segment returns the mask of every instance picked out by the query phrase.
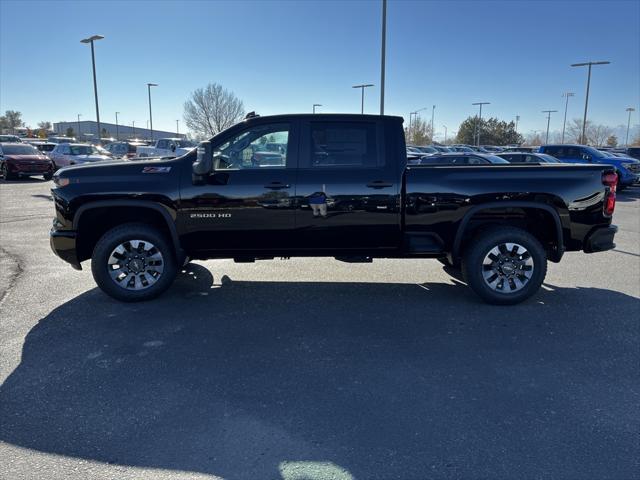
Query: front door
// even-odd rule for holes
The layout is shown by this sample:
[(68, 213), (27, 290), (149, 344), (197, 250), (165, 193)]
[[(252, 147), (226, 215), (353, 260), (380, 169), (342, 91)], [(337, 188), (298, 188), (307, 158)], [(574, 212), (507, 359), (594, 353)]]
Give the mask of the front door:
[(229, 251), (272, 250), (285, 249), (293, 246), (291, 234), (294, 228), (295, 169), (297, 161), (297, 137), (292, 123), (260, 123), (235, 133), (230, 137), (220, 139), (217, 144), (212, 145), (216, 166), (205, 185), (193, 185), (189, 178), (185, 177), (181, 194), (180, 227), (183, 242), (189, 250), (210, 251)]
[(386, 158), (382, 124), (380, 120), (335, 121), (324, 119), (319, 121), (309, 120), (301, 127), (302, 136), (297, 184), (296, 235), (298, 247), (317, 250), (378, 250), (388, 248), (397, 248), (400, 242), (400, 211), (399, 207), (400, 177), (397, 171), (397, 159)]

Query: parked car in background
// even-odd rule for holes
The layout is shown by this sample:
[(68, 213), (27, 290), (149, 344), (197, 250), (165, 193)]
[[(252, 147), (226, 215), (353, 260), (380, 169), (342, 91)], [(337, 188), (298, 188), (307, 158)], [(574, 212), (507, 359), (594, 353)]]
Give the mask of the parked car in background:
[(145, 143), (129, 141), (119, 141), (107, 144), (104, 148), (113, 155), (114, 158), (124, 159), (137, 157), (137, 148), (147, 146), (147, 144)]
[(157, 140), (155, 146), (141, 146), (137, 147), (137, 155), (140, 157), (176, 157), (184, 155), (194, 149), (196, 145), (194, 142), (180, 138), (165, 138)]
[(485, 151), (495, 153), (502, 152), (503, 150), (503, 148), (501, 147), (489, 145), (483, 145), (482, 147)]
[(433, 146), (415, 146), (414, 148), (418, 150), (421, 153), (427, 155), (436, 154), (441, 152)]
[(35, 141), (29, 141), (28, 143), (36, 148), (44, 154), (48, 156), (49, 152), (50, 152), (55, 148), (56, 144), (51, 142), (38, 140), (33, 140)]
[(451, 151), (458, 152), (464, 152), (471, 153), (475, 151), (471, 148), (466, 146), (450, 146), (448, 147)]
[(504, 147), (502, 151), (503, 152), (531, 152), (529, 153), (537, 152), (539, 147), (527, 146), (510, 146), (508, 147)]
[(75, 137), (57, 136), (51, 136), (47, 138), (48, 143), (49, 142), (58, 144), (61, 143), (77, 143), (77, 139)]
[(71, 165), (102, 161), (111, 159), (111, 157), (102, 153), (96, 146), (88, 144), (68, 143), (60, 143), (50, 152), (49, 156), (54, 163), (56, 169), (62, 167)]
[(54, 172), (54, 164), (46, 155), (31, 145), (23, 143), (12, 142), (14, 143), (0, 143), (0, 176), (5, 180), (11, 180), (23, 176), (42, 176), (46, 180), (50, 180)]
[(633, 147), (629, 147), (619, 148), (615, 149), (614, 153), (622, 154), (636, 159), (640, 159), (640, 147), (636, 146), (631, 146)]
[(580, 145), (562, 144), (560, 145), (544, 145), (540, 147), (539, 152), (551, 155), (564, 163), (589, 163), (609, 165), (615, 167), (618, 175), (618, 187), (620, 190), (640, 181), (640, 161), (630, 157), (623, 158), (611, 156), (590, 146)]
[(496, 155), (506, 160), (510, 163), (561, 163), (558, 159), (550, 155), (546, 154), (539, 153), (517, 152), (501, 152)]
[(424, 157), (421, 158), (420, 165), (429, 165), (433, 164), (444, 165), (477, 165), (500, 164), (508, 164), (508, 161), (495, 155), (478, 153), (458, 152), (448, 152)]
[(429, 146), (435, 149), (439, 152), (442, 153), (448, 153), (452, 151), (448, 148), (440, 145), (438, 145), (433, 144)]
[(16, 135), (0, 135), (0, 143), (22, 143), (22, 142), (21, 138)]

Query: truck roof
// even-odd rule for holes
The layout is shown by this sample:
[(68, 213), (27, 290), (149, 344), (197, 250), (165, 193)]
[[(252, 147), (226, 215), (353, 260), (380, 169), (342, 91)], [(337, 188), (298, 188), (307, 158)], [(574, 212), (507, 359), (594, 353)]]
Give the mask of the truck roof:
[(238, 123), (247, 122), (260, 121), (265, 119), (272, 120), (278, 120), (282, 121), (287, 119), (296, 118), (312, 118), (316, 120), (328, 119), (329, 120), (346, 119), (354, 121), (361, 120), (376, 120), (382, 118), (392, 119), (398, 121), (404, 121), (403, 117), (398, 116), (366, 114), (348, 113), (295, 113), (291, 114), (282, 114), (263, 116), (256, 115), (245, 119)]

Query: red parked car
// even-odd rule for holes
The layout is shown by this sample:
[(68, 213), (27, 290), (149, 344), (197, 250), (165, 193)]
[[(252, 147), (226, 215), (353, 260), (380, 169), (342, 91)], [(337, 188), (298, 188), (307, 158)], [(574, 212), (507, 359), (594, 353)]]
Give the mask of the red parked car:
[(24, 143), (0, 143), (0, 176), (5, 180), (11, 180), (23, 176), (42, 176), (46, 180), (50, 180), (54, 172), (54, 164), (46, 155), (31, 145)]

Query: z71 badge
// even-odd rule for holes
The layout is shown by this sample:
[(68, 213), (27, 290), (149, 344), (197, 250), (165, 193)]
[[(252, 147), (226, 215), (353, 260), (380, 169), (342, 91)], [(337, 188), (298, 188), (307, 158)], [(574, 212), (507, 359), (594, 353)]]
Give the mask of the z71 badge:
[(143, 168), (142, 173), (166, 173), (170, 172), (171, 168), (170, 166), (147, 166)]

